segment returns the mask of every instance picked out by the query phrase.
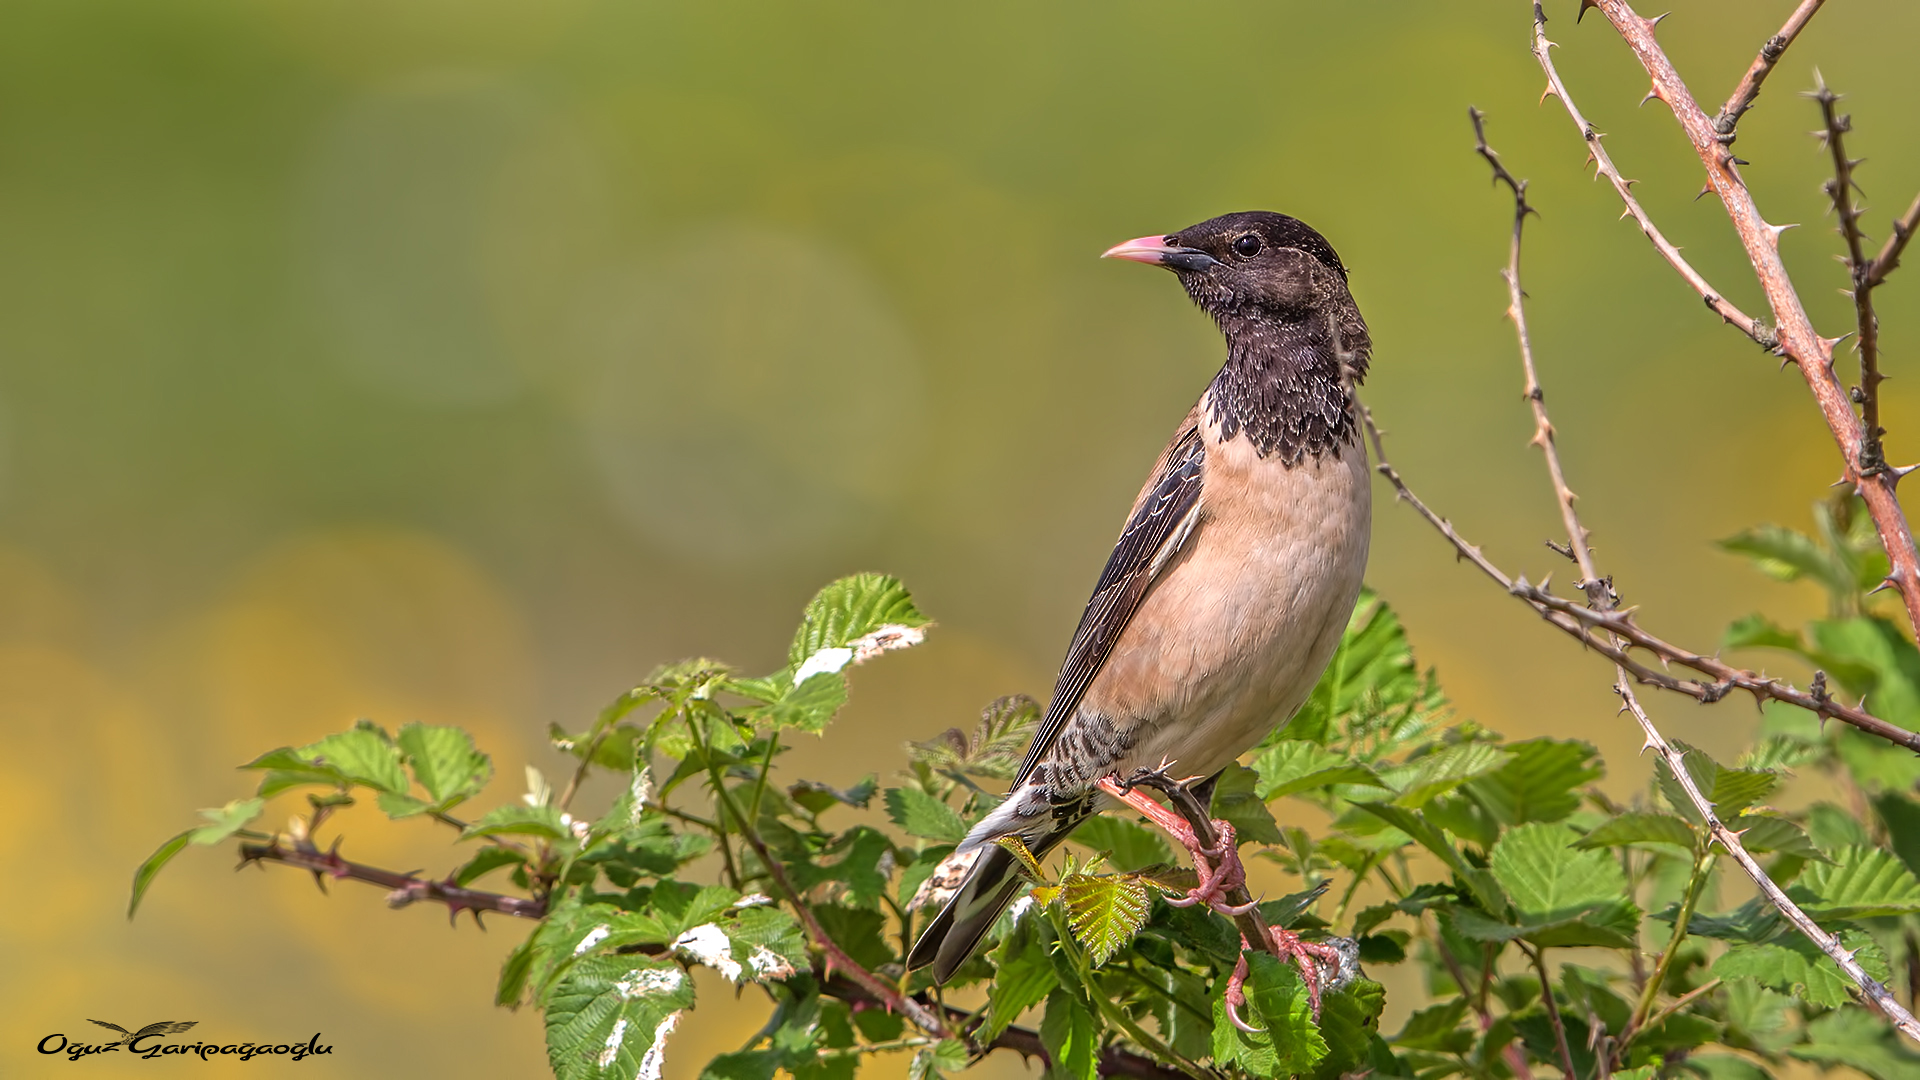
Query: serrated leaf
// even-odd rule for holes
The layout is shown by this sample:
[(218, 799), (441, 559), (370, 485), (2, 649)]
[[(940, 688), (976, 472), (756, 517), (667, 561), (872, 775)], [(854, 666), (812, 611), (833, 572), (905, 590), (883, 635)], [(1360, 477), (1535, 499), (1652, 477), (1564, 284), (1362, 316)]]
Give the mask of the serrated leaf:
[[(1706, 937), (1733, 942), (1751, 943), (1768, 941), (1779, 935), (1785, 924), (1771, 905), (1756, 897), (1731, 912), (1716, 915), (1696, 912), (1689, 921), (1688, 931), (1692, 936)], [(1677, 917), (1678, 904), (1652, 917), (1670, 923)]]
[(1107, 855), (1110, 865), (1121, 871), (1136, 871), (1172, 861), (1171, 851), (1160, 834), (1136, 822), (1109, 815), (1096, 815), (1083, 824), (1072, 834), (1071, 841)]
[(1788, 1053), (1803, 1060), (1850, 1066), (1877, 1080), (1911, 1080), (1920, 1074), (1920, 1055), (1900, 1039), (1885, 1021), (1863, 1009), (1841, 1009), (1815, 1019), (1807, 1026), (1807, 1044), (1788, 1048)]
[(1892, 852), (1868, 846), (1849, 846), (1834, 853), (1834, 863), (1811, 865), (1788, 892), (1810, 916), (1820, 920), (1845, 920), (1920, 912), (1920, 881)]
[(1463, 998), (1457, 997), (1411, 1014), (1398, 1036), (1392, 1037), (1391, 1044), (1402, 1049), (1429, 1050), (1441, 1053), (1460, 1054), (1471, 1048), (1475, 1040), (1474, 1032), (1463, 1029), (1461, 1025), (1467, 1013), (1469, 1003)]
[[(1778, 777), (1770, 772), (1747, 769), (1730, 769), (1720, 765), (1703, 751), (1675, 739), (1673, 746), (1682, 752), (1682, 760), (1695, 785), (1714, 807), (1717, 815), (1723, 820), (1737, 816), (1743, 810), (1763, 801), (1778, 785)], [(1655, 768), (1658, 785), (1671, 806), (1686, 820), (1695, 824), (1704, 824), (1699, 814), (1663, 758), (1656, 759)]]
[(789, 651), (789, 663), (797, 669), (822, 649), (852, 647), (863, 638), (888, 625), (919, 629), (930, 621), (916, 609), (906, 588), (897, 578), (874, 573), (861, 573), (837, 580), (820, 590), (808, 603)]
[(1398, 793), (1392, 801), (1395, 805), (1417, 810), (1429, 801), (1477, 777), (1503, 767), (1514, 758), (1511, 753), (1487, 742), (1471, 742), (1447, 747), (1394, 768), (1382, 770), (1379, 775), (1386, 785)]
[(1324, 744), (1343, 729), (1351, 736), (1377, 735), (1397, 717), (1440, 711), (1446, 704), (1431, 680), (1420, 676), (1403, 628), (1394, 613), (1372, 590), (1363, 588), (1332, 659), (1308, 698), (1285, 729), (1270, 741), (1295, 740)]
[(506, 866), (525, 864), (528, 854), (518, 848), (495, 845), (489, 845), (479, 849), (471, 860), (456, 870), (452, 875), (455, 885), (466, 887), (486, 874)]
[(1151, 895), (1146, 884), (1133, 875), (1100, 875), (1070, 874), (1061, 884), (1061, 898), (1065, 906), (1068, 922), (1076, 938), (1088, 951), (1094, 966), (1102, 965), (1129, 942), (1144, 924), (1151, 909)]
[(198, 813), (209, 822), (187, 833), (190, 842), (197, 845), (210, 846), (221, 843), (238, 832), (260, 815), (266, 802), (259, 797), (232, 801), (217, 809), (202, 809)]
[(330, 735), (297, 751), (299, 757), (310, 764), (329, 766), (354, 783), (387, 792), (406, 794), (410, 786), (403, 764), (401, 752), (384, 730), (363, 719), (352, 729)]
[(1874, 798), (1873, 805), (1885, 827), (1890, 848), (1910, 870), (1920, 875), (1920, 804), (1896, 792), (1884, 792)]
[[(1757, 1064), (1746, 1059), (1727, 1054), (1699, 1054), (1688, 1056), (1684, 1066), (1705, 1080), (1774, 1080), (1772, 1074)], [(1657, 1075), (1657, 1070), (1648, 1066), (1635, 1071), (1644, 1073), (1647, 1080), (1653, 1080)], [(1615, 1073), (1614, 1078), (1622, 1078), (1627, 1074)]]
[(1044, 1000), (1059, 984), (1056, 972), (1046, 952), (1051, 940), (1043, 936), (1040, 926), (1045, 920), (1031, 917), (1019, 920), (994, 953), (995, 974), (992, 989), (988, 995), (987, 1014), (977, 1038), (983, 1043), (990, 1043), (1025, 1011)]
[(491, 758), (477, 750), (470, 734), (457, 727), (428, 725), (416, 722), (401, 726), (395, 741), (415, 779), (426, 792), (434, 809), (443, 811), (480, 792), (492, 775)]
[(1676, 847), (1688, 852), (1693, 851), (1697, 841), (1694, 827), (1679, 817), (1662, 813), (1630, 811), (1622, 813), (1597, 827), (1574, 845), (1581, 849), (1597, 849), (1630, 844), (1660, 844)]
[(1048, 1080), (1097, 1080), (1099, 1063), (1098, 1028), (1089, 1007), (1076, 995), (1066, 989), (1056, 989), (1047, 996), (1046, 1009), (1040, 1031), (1042, 1043), (1053, 1064)]
[(1354, 803), (1355, 808), (1375, 816), (1404, 833), (1441, 859), (1462, 880), (1468, 884), (1483, 907), (1492, 911), (1502, 911), (1508, 905), (1499, 885), (1492, 875), (1467, 864), (1443, 833), (1420, 815), (1401, 806), (1385, 803)]
[(1602, 945), (1630, 948), (1632, 931), (1638, 926), (1638, 909), (1631, 904), (1627, 883), (1618, 863), (1604, 852), (1574, 848), (1578, 836), (1568, 826), (1536, 823), (1510, 829), (1490, 852), (1490, 869), (1516, 910), (1521, 925), (1528, 928), (1527, 939), (1541, 945)]
[(1385, 990), (1380, 984), (1360, 977), (1337, 991), (1324, 995), (1317, 1032), (1328, 1050), (1310, 1073), (1314, 1080), (1336, 1080), (1356, 1070), (1367, 1059), (1368, 1037), (1376, 1030), (1385, 1001)]
[(1744, 648), (1777, 648), (1801, 654), (1805, 653), (1805, 644), (1800, 634), (1781, 626), (1765, 616), (1755, 613), (1738, 619), (1729, 625), (1722, 638), (1722, 646), (1729, 649)]
[(946, 843), (957, 843), (967, 835), (967, 826), (950, 806), (917, 787), (886, 789), (884, 796), (888, 817), (910, 835)]
[(571, 842), (574, 838), (563, 822), (559, 808), (548, 806), (530, 806), (510, 804), (496, 808), (470, 824), (462, 834), (462, 839), (471, 839), (497, 835), (528, 835), (550, 840)]
[(1219, 776), (1215, 786), (1212, 811), (1215, 816), (1233, 825), (1239, 842), (1276, 845), (1283, 843), (1284, 839), (1264, 801), (1255, 794), (1257, 778), (1252, 770), (1238, 764), (1229, 764)]
[[(1735, 945), (1712, 964), (1712, 974), (1723, 979), (1752, 978), (1762, 986), (1829, 1008), (1837, 1008), (1849, 1001), (1852, 981), (1811, 942), (1796, 933), (1771, 942)], [(1885, 955), (1866, 933), (1848, 928), (1839, 934), (1844, 948), (1856, 950), (1855, 959), (1870, 976), (1884, 980), (1889, 974)]]
[(1242, 1019), (1261, 1030), (1256, 1033), (1241, 1032), (1226, 1018), (1224, 1001), (1219, 990), (1214, 996), (1214, 1056), (1216, 1065), (1237, 1065), (1260, 1078), (1304, 1075), (1327, 1055), (1328, 1045), (1312, 1021), (1307, 991), (1295, 970), (1262, 951), (1246, 954), (1249, 968)]
[(1335, 784), (1353, 784), (1379, 788), (1385, 788), (1369, 767), (1309, 741), (1291, 739), (1274, 743), (1259, 753), (1251, 766), (1257, 777), (1254, 793), (1264, 801), (1320, 789)]
[(1503, 825), (1511, 826), (1532, 822), (1555, 822), (1563, 819), (1579, 807), (1578, 788), (1602, 776), (1597, 750), (1589, 743), (1540, 738), (1507, 745), (1506, 750), (1514, 756), (1506, 764), (1469, 782), (1466, 791)]
[(632, 956), (589, 956), (574, 963), (557, 981), (545, 1005), (545, 1031), (550, 1066), (558, 1080), (597, 1080), (609, 1076), (659, 1080), (666, 1038), (673, 1032), (682, 1011), (694, 1005), (693, 983), (676, 964)]
[(1770, 524), (1762, 524), (1716, 542), (1723, 550), (1747, 556), (1761, 572), (1780, 581), (1791, 582), (1803, 577), (1811, 578), (1839, 594), (1850, 594), (1855, 588), (1850, 570), (1813, 538), (1797, 531)]
[(1727, 827), (1740, 834), (1740, 842), (1749, 852), (1786, 854), (1821, 862), (1830, 861), (1824, 853), (1814, 845), (1804, 830), (1794, 822), (1771, 814), (1745, 813), (1727, 823)]
[(784, 1055), (776, 1049), (734, 1051), (717, 1055), (704, 1066), (700, 1075), (701, 1080), (770, 1080), (779, 1069)]
[(848, 701), (849, 692), (846, 677), (835, 670), (814, 673), (781, 694), (773, 703), (751, 712), (754, 717), (768, 721), (776, 728), (797, 730), (812, 734), (821, 733)]

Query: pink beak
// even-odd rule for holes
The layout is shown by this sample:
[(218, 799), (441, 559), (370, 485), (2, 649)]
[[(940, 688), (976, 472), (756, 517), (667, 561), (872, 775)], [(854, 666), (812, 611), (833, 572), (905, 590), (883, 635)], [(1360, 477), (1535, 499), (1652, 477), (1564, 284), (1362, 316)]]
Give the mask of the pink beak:
[(1164, 265), (1168, 256), (1181, 250), (1169, 245), (1165, 235), (1151, 235), (1130, 240), (1110, 248), (1102, 254), (1101, 258), (1116, 258), (1156, 265)]

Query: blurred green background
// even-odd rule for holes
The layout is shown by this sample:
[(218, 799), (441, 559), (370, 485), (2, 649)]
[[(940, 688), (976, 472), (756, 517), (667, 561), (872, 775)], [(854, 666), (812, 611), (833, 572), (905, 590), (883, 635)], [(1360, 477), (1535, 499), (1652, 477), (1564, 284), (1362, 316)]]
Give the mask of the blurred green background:
[[(321, 1034), (336, 1053), (300, 1064), (306, 1074), (530, 1076), (545, 1072), (538, 1018), (489, 1006), (498, 961), (525, 930), (497, 919), (485, 935), (349, 885), (327, 898), (291, 871), (231, 873), (228, 853), (192, 849), (161, 879), (136, 923), (122, 917), (131, 868), (203, 807), (249, 792), (233, 764), (368, 718), (468, 725), (499, 767), (482, 808), (517, 797), (523, 764), (561, 768), (542, 735), (549, 720), (574, 727), (657, 662), (699, 653), (776, 668), (800, 605), (827, 578), (869, 567), (902, 575), (940, 624), (926, 648), (863, 669), (843, 723), (787, 769), (838, 784), (898, 767), (900, 742), (966, 723), (995, 695), (1045, 692), (1064, 643), (1145, 468), (1219, 362), (1218, 338), (1165, 275), (1094, 258), (1109, 243), (1244, 208), (1282, 209), (1315, 224), (1340, 250), (1378, 346), (1367, 395), (1410, 482), (1510, 569), (1569, 578), (1540, 542), (1559, 533), (1530, 433), (1500, 279), (1510, 207), (1471, 152), (1470, 102), (1540, 207), (1524, 270), (1550, 404), (1604, 564), (1667, 636), (1710, 649), (1727, 620), (1761, 607), (1789, 622), (1818, 612), (1815, 593), (1767, 583), (1708, 542), (1762, 519), (1803, 526), (1838, 467), (1799, 378), (1710, 317), (1582, 170), (1583, 147), (1529, 57), (1527, 2), (774, 4), (468, 0), (12, 0), (0, 44), (0, 798), (8, 882), (0, 931), (0, 1071), (42, 1076), (66, 1064), (32, 1052), (40, 1035), (190, 1018), (221, 1040)], [(1805, 89), (1815, 65), (1849, 98), (1876, 240), (1920, 183), (1914, 3), (1831, 4), (1794, 48), (1741, 131), (1748, 178), (1770, 220), (1803, 222), (1784, 249), (1824, 334), (1849, 328)], [(1646, 779), (1599, 664), (1459, 564), (1424, 526), (1382, 497), (1371, 572), (1464, 712), (1510, 734), (1579, 735), (1603, 747), (1619, 793)], [(1551, 0), (1562, 71), (1651, 210), (1712, 281), (1752, 312), (1765, 308), (1694, 158), (1606, 23)], [(1717, 104), (1791, 7), (1789, 0), (1681, 2), (1660, 33), (1697, 95)], [(1913, 457), (1916, 267), (1882, 289), (1891, 454)], [(456, 861), (435, 826), (347, 816), (347, 853), (383, 865), (443, 872)], [(713, 984), (668, 1054), (672, 1078), (742, 1040), (759, 1007)], [(1655, 701), (1671, 731), (1720, 751), (1748, 738), (1753, 706)], [(209, 1077), (286, 1065), (177, 1065)], [(115, 1076), (150, 1064), (98, 1059), (84, 1067)]]

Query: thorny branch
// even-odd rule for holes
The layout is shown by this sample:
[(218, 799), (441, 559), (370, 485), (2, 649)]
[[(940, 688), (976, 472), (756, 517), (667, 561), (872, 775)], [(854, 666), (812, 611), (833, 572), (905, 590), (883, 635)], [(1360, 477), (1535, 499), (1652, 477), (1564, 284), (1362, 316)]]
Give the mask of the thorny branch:
[(1738, 86), (1714, 119), (1713, 126), (1723, 141), (1729, 145), (1735, 140), (1737, 124), (1746, 111), (1751, 108), (1764, 80), (1807, 23), (1823, 4), (1825, 0), (1802, 0), (1780, 31), (1765, 42)]
[(1834, 176), (1822, 186), (1830, 198), (1847, 251), (1845, 258), (1857, 323), (1856, 350), (1860, 358), (1861, 376), (1855, 399), (1861, 406), (1862, 428), (1861, 471), (1872, 475), (1887, 469), (1881, 441), (1884, 430), (1879, 423), (1879, 385), (1883, 381), (1878, 362), (1878, 323), (1872, 302), (1872, 287), (1865, 283), (1871, 265), (1864, 253), (1864, 239), (1860, 226), (1861, 207), (1853, 199), (1858, 186), (1852, 172), (1861, 161), (1847, 158), (1843, 137), (1850, 129), (1851, 117), (1837, 112), (1841, 96), (1830, 90), (1816, 72), (1817, 88), (1811, 95), (1819, 104), (1824, 127), (1816, 134), (1822, 138), (1833, 160)]
[[(1843, 457), (1843, 481), (1853, 485), (1866, 504), (1891, 565), (1886, 583), (1900, 592), (1911, 626), (1920, 628), (1920, 552), (1894, 489), (1904, 470), (1873, 467), (1863, 426), (1833, 369), (1833, 347), (1839, 339), (1823, 338), (1815, 331), (1780, 256), (1779, 237), (1786, 227), (1765, 222), (1736, 168), (1738, 163), (1655, 39), (1655, 20), (1643, 18), (1624, 0), (1583, 0), (1583, 5), (1597, 8), (1617, 30), (1651, 79), (1651, 96), (1667, 103), (1703, 163), (1709, 188), (1719, 197), (1733, 224), (1775, 317), (1778, 351), (1798, 366)], [(1538, 0), (1532, 0), (1536, 23), (1536, 54), (1547, 67), (1543, 14)], [(1598, 140), (1587, 134), (1590, 149)]]
[(1892, 226), (1892, 233), (1875, 258), (1866, 278), (1868, 288), (1876, 287), (1898, 266), (1900, 257), (1916, 229), (1920, 227), (1920, 194), (1916, 196), (1906, 212)]
[[(473, 912), (477, 924), (483, 912), (538, 920), (546, 916), (545, 900), (464, 888), (447, 881), (424, 880), (416, 873), (402, 873), (347, 860), (338, 853), (338, 841), (325, 852), (306, 839), (275, 836), (263, 843), (241, 843), (242, 865), (276, 863), (310, 871), (318, 884), (328, 879), (358, 881), (390, 890), (386, 902), (396, 909), (417, 902), (444, 903), (455, 920), (462, 911)], [(887, 1007), (898, 1003), (848, 975), (843, 965), (823, 963), (812, 971), (824, 994), (854, 1004)], [(1185, 1080), (1185, 1075), (1144, 1056), (1111, 1045), (1100, 1055), (1100, 1074), (1142, 1080)], [(989, 1043), (976, 1048), (982, 1055), (1002, 1048), (1048, 1060), (1039, 1032), (1017, 1026), (1010, 1026)], [(946, 1005), (941, 1009), (949, 1023), (957, 1025), (973, 1015), (966, 1010)], [(671, 950), (663, 946), (637, 946), (632, 949), (662, 956)], [(917, 1009), (931, 1013), (932, 1002), (909, 998)]]
[(1737, 834), (1726, 827), (1685, 766), (1681, 756), (1658, 731), (1638, 701), (1624, 673), (1616, 680), (1615, 690), (1641, 727), (1646, 740), (1645, 747), (1658, 752), (1708, 827), (1711, 840), (1722, 845), (1778, 911), (1850, 977), (1866, 998), (1908, 1038), (1920, 1043), (1920, 1021), (1899, 1004), (1887, 987), (1866, 973), (1836, 935), (1826, 932), (1795, 904), (1742, 845)]
[(1625, 206), (1622, 216), (1631, 216), (1659, 253), (1703, 298), (1710, 309), (1766, 349), (1773, 350), (1778, 346), (1778, 335), (1763, 322), (1743, 312), (1729, 301), (1698, 272), (1656, 226), (1631, 192), (1631, 186), (1638, 181), (1625, 179), (1602, 146), (1603, 135), (1578, 111), (1550, 58), (1549, 50), (1557, 46), (1545, 36), (1546, 17), (1540, 0), (1531, 0), (1534, 14), (1534, 31), (1532, 51), (1549, 80), (1545, 95), (1557, 97), (1582, 134), (1597, 175), (1609, 181)]

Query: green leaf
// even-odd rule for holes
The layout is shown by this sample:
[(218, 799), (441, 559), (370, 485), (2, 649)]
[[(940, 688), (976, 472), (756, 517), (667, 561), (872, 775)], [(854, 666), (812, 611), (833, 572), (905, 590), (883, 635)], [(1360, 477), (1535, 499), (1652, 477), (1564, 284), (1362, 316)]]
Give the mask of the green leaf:
[(1598, 751), (1588, 742), (1539, 739), (1510, 744), (1505, 749), (1514, 756), (1503, 767), (1468, 782), (1466, 790), (1503, 825), (1511, 826), (1532, 822), (1558, 822), (1579, 807), (1578, 789), (1601, 776), (1604, 770), (1598, 765)]
[(210, 823), (192, 830), (187, 834), (191, 843), (206, 846), (219, 844), (241, 830), (262, 813), (265, 802), (261, 797), (231, 801), (217, 809), (203, 809), (198, 812)]
[(1837, 595), (1850, 595), (1855, 588), (1850, 569), (1812, 538), (1802, 533), (1770, 524), (1750, 528), (1716, 543), (1724, 550), (1747, 556), (1761, 572), (1780, 581), (1791, 582), (1804, 576), (1815, 580)]
[(1692, 853), (1697, 843), (1694, 827), (1680, 817), (1652, 812), (1624, 812), (1599, 826), (1575, 844), (1579, 849), (1598, 849), (1633, 844), (1656, 844), (1669, 845)]
[(1317, 1033), (1328, 1049), (1311, 1074), (1314, 1080), (1336, 1080), (1358, 1069), (1367, 1058), (1368, 1037), (1376, 1030), (1385, 1001), (1385, 990), (1380, 984), (1361, 978), (1323, 998)]
[(1885, 827), (1889, 845), (1893, 851), (1910, 870), (1920, 875), (1920, 804), (1898, 793), (1886, 792), (1874, 797), (1873, 805)]
[(1766, 647), (1781, 649), (1803, 655), (1807, 649), (1800, 634), (1783, 627), (1761, 614), (1752, 614), (1733, 621), (1723, 634), (1722, 646), (1729, 649)]
[(1098, 1029), (1088, 1006), (1076, 995), (1065, 989), (1056, 989), (1049, 994), (1040, 1032), (1042, 1043), (1054, 1065), (1048, 1074), (1049, 1080), (1097, 1080), (1099, 1058)]
[(1463, 1029), (1461, 1025), (1468, 1012), (1468, 1001), (1464, 998), (1456, 997), (1412, 1014), (1399, 1034), (1390, 1039), (1393, 1045), (1402, 1049), (1427, 1050), (1449, 1054), (1462, 1054), (1472, 1047), (1476, 1037), (1473, 1032)]
[[(897, 646), (881, 640), (865, 642), (860, 641), (890, 625), (911, 629), (927, 626), (929, 620), (916, 609), (906, 588), (897, 578), (873, 573), (862, 573), (839, 579), (824, 588), (809, 602), (789, 652), (789, 663), (798, 670), (824, 649), (854, 648), (850, 661), (860, 663), (863, 648), (882, 649)], [(918, 636), (907, 635), (913, 642)]]
[(476, 750), (472, 737), (458, 727), (428, 725), (416, 722), (401, 727), (396, 738), (397, 745), (417, 782), (426, 791), (434, 810), (444, 811), (479, 793), (492, 776), (491, 757)]
[(886, 917), (876, 910), (832, 904), (816, 904), (814, 914), (830, 938), (857, 963), (870, 970), (899, 960), (884, 938)]
[(1404, 631), (1393, 611), (1371, 589), (1363, 589), (1334, 655), (1308, 699), (1285, 729), (1269, 741), (1298, 740), (1324, 744), (1343, 728), (1354, 734), (1376, 733), (1391, 725), (1394, 719), (1442, 710), (1446, 704), (1430, 680), (1421, 678)]
[(994, 954), (995, 977), (988, 998), (987, 1014), (977, 1038), (984, 1044), (989, 1043), (1025, 1011), (1045, 999), (1058, 985), (1057, 974), (1046, 952), (1051, 942), (1042, 932), (1043, 918), (1029, 917), (1018, 920)]
[[(1744, 943), (1764, 942), (1778, 936), (1784, 926), (1780, 917), (1770, 904), (1757, 897), (1731, 912), (1715, 915), (1696, 912), (1689, 921), (1688, 931), (1690, 935)], [(1670, 924), (1676, 916), (1678, 904), (1653, 917)]]
[(1252, 770), (1237, 764), (1231, 764), (1223, 771), (1215, 787), (1212, 810), (1216, 817), (1227, 821), (1234, 826), (1239, 842), (1275, 845), (1283, 843), (1284, 839), (1266, 804), (1255, 792), (1256, 776)]
[(1328, 1045), (1312, 1022), (1307, 992), (1296, 971), (1266, 953), (1248, 952), (1249, 976), (1244, 988), (1246, 1003), (1241, 1018), (1261, 1031), (1251, 1034), (1238, 1030), (1226, 1016), (1224, 997), (1217, 991), (1215, 998), (1214, 1058), (1216, 1065), (1238, 1065), (1260, 1078), (1304, 1075), (1327, 1055)]
[(188, 845), (195, 830), (188, 830), (171, 838), (158, 847), (135, 871), (127, 915), (129, 921), (133, 918), (147, 890), (161, 869)]
[(299, 752), (290, 747), (281, 747), (261, 755), (240, 768), (266, 772), (256, 793), (259, 797), (268, 798), (294, 787), (308, 784), (346, 787), (350, 782), (344, 773), (330, 765), (316, 765), (302, 757)]
[(1522, 926), (1533, 927), (1527, 937), (1541, 945), (1594, 944), (1631, 948), (1631, 931), (1638, 926), (1638, 912), (1631, 902), (1625, 878), (1618, 863), (1604, 852), (1574, 848), (1579, 836), (1568, 826), (1534, 823), (1509, 830), (1490, 852), (1490, 868), (1516, 910)]
[(548, 999), (545, 1015), (546, 1040), (550, 1065), (558, 1080), (595, 1080), (607, 1076), (632, 1077), (644, 1074), (657, 1078), (666, 1040), (677, 1025), (681, 1012), (694, 1004), (693, 983), (677, 965), (635, 956), (591, 956), (576, 962), (562, 975)]
[(966, 1069), (970, 1055), (966, 1045), (958, 1040), (949, 1038), (918, 1051), (909, 1064), (908, 1073), (909, 1080), (924, 1080), (929, 1077), (937, 1078)]
[(299, 757), (309, 764), (329, 766), (353, 783), (396, 794), (406, 794), (410, 786), (403, 764), (401, 751), (383, 729), (363, 719), (351, 730), (330, 735), (298, 751)]
[(1068, 923), (1076, 939), (1086, 947), (1095, 966), (1101, 965), (1127, 944), (1145, 923), (1151, 908), (1151, 896), (1148, 885), (1134, 875), (1100, 875), (1070, 874), (1062, 881), (1061, 898), (1066, 910)]
[(1842, 1009), (1814, 1019), (1807, 1027), (1807, 1044), (1788, 1048), (1787, 1052), (1794, 1057), (1827, 1065), (1848, 1065), (1878, 1080), (1911, 1080), (1920, 1074), (1920, 1055), (1903, 1042), (1885, 1021), (1863, 1009)]
[(478, 850), (473, 858), (454, 872), (453, 880), (456, 885), (466, 887), (486, 874), (506, 866), (526, 864), (528, 854), (519, 848), (489, 845)]
[(1803, 829), (1796, 823), (1776, 815), (1757, 813), (1745, 813), (1727, 823), (1727, 827), (1740, 834), (1740, 843), (1751, 853), (1781, 853), (1821, 862), (1830, 861), (1824, 853), (1814, 845)]
[(1381, 770), (1380, 776), (1387, 786), (1398, 793), (1392, 801), (1397, 805), (1416, 810), (1429, 801), (1477, 777), (1501, 768), (1515, 758), (1511, 753), (1487, 742), (1472, 742), (1447, 747), (1397, 767)]
[(1333, 784), (1353, 784), (1379, 788), (1384, 786), (1369, 767), (1308, 741), (1290, 739), (1274, 743), (1261, 752), (1251, 765), (1257, 776), (1255, 794), (1263, 801), (1321, 789)]
[(498, 835), (528, 835), (556, 841), (572, 842), (575, 838), (562, 821), (561, 810), (551, 806), (530, 806), (509, 804), (492, 810), (468, 826), (461, 836), (462, 840)]
[(886, 789), (884, 796), (888, 817), (910, 835), (946, 843), (957, 843), (967, 835), (968, 827), (949, 805), (916, 787)]
[(1172, 861), (1172, 854), (1161, 834), (1134, 821), (1126, 820), (1109, 814), (1094, 816), (1076, 829), (1071, 838), (1075, 843), (1105, 854), (1110, 864), (1119, 871), (1135, 871)]
[(704, 1066), (700, 1075), (702, 1080), (771, 1080), (780, 1066), (784, 1055), (775, 1049), (734, 1051), (717, 1055)]
[(1920, 912), (1920, 880), (1892, 853), (1876, 847), (1849, 846), (1834, 853), (1834, 864), (1813, 864), (1788, 891), (1810, 916), (1822, 921), (1845, 920)]
[(812, 673), (797, 685), (791, 685), (773, 704), (754, 711), (753, 715), (768, 720), (777, 728), (790, 728), (813, 734), (822, 732), (849, 699), (847, 680), (837, 670)]
[(1422, 816), (1401, 806), (1376, 802), (1354, 804), (1355, 808), (1375, 816), (1404, 833), (1441, 859), (1460, 879), (1468, 884), (1483, 907), (1492, 911), (1503, 911), (1508, 904), (1500, 886), (1493, 876), (1469, 865), (1443, 834)]
[[(1720, 765), (1703, 751), (1675, 739), (1673, 746), (1682, 752), (1682, 760), (1695, 785), (1714, 807), (1718, 817), (1724, 820), (1737, 816), (1741, 811), (1764, 800), (1778, 784), (1778, 777), (1767, 771), (1744, 769), (1730, 769)], [(1674, 809), (1690, 823), (1703, 824), (1698, 812), (1669, 768), (1664, 757), (1655, 762), (1656, 778), (1662, 792)]]
[[(1772, 1074), (1760, 1066), (1746, 1059), (1727, 1054), (1701, 1054), (1688, 1056), (1684, 1066), (1706, 1080), (1773, 1080)], [(1650, 1065), (1634, 1071), (1645, 1074), (1645, 1080), (1654, 1080), (1658, 1071)], [(1618, 1080), (1623, 1080), (1628, 1074), (1616, 1072), (1612, 1075)]]
[[(1823, 1007), (1837, 1008), (1849, 1002), (1852, 981), (1811, 942), (1796, 933), (1773, 942), (1735, 945), (1713, 963), (1711, 970), (1714, 976), (1730, 980), (1743, 977), (1756, 980), (1760, 985)], [(1872, 976), (1883, 980), (1889, 975), (1885, 955), (1865, 932), (1845, 929), (1840, 936), (1844, 947), (1856, 950), (1856, 961)]]

